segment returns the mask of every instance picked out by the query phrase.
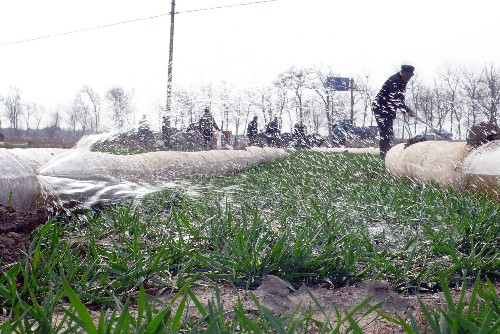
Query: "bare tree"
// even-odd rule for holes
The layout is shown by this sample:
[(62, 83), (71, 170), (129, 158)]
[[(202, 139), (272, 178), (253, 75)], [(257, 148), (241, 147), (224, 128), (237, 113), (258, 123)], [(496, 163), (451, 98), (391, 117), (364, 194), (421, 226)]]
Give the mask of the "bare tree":
[(420, 91), (419, 97), (419, 101), (420, 111), (422, 111), (423, 115), (425, 121), (431, 124), (434, 124), (434, 111), (438, 102), (436, 97), (434, 94), (434, 89), (429, 87), (424, 87)]
[[(229, 110), (228, 117), (226, 121), (226, 125), (234, 124), (234, 135), (237, 136), (239, 132), (241, 124), (244, 119), (246, 112), (246, 102), (242, 100), (242, 95), (240, 91), (234, 90), (231, 95), (229, 100), (228, 106)], [(237, 137), (232, 138), (236, 139)]]
[[(411, 107), (417, 115), (420, 115), (429, 122), (430, 117), (427, 116), (432, 113), (433, 103), (433, 98), (431, 94), (429, 89), (425, 87), (423, 83), (420, 79), (417, 74), (409, 81), (409, 85), (407, 86), (406, 101)], [(416, 133), (417, 127), (417, 122), (414, 122), (414, 133)]]
[(25, 121), (26, 125), (26, 134), (29, 138), (30, 124), (30, 119), (33, 113), (34, 105), (34, 103), (26, 103), (24, 107), (24, 111), (22, 115)]
[(219, 93), (221, 112), (222, 110), (222, 122), (221, 131), (223, 128), (225, 123), (226, 132), (228, 130), (229, 116), (230, 110), (234, 108), (234, 104), (232, 100), (231, 102), (231, 96), (233, 89), (234, 88), (225, 81), (223, 81), (220, 86)]
[(309, 96), (304, 102), (304, 113), (307, 114), (306, 119), (308, 119), (310, 124), (309, 126), (310, 130), (315, 133), (319, 133), (322, 126), (326, 117), (323, 108), (323, 103), (318, 96)]
[(34, 104), (33, 105), (34, 109), (33, 110), (32, 116), (34, 117), (34, 128), (36, 132), (34, 133), (36, 134), (40, 128), (41, 122), (43, 118), (46, 113), (46, 109), (42, 105)]
[(25, 104), (25, 108), (23, 114), (24, 119), (26, 123), (26, 132), (27, 136), (29, 136), (30, 126), (33, 122), (35, 132), (34, 133), (36, 136), (36, 131), (39, 129), (42, 118), (45, 112), (45, 111), (44, 107), (38, 104), (31, 102), (33, 103), (29, 103)]
[(258, 97), (257, 92), (254, 90), (246, 90), (244, 91), (243, 92), (243, 96), (242, 100), (240, 97), (241, 105), (241, 111), (243, 111), (245, 116), (245, 125), (249, 123), (250, 113), (255, 106), (256, 106)]
[(477, 72), (477, 70), (473, 68), (468, 69), (463, 69), (461, 77), (461, 87), (464, 96), (466, 109), (466, 123), (467, 129), (475, 125), (477, 117), (478, 111), (480, 110), (481, 90), (482, 74)]
[[(197, 97), (196, 93), (192, 91), (182, 90), (175, 90), (174, 93), (174, 104), (176, 113), (180, 118), (182, 126), (195, 122), (194, 116), (195, 112), (195, 108), (197, 101)], [(177, 125), (176, 123), (177, 117), (174, 117), (175, 126)]]
[[(361, 102), (362, 106), (362, 126), (366, 126), (367, 119), (369, 114), (371, 114), (371, 106), (372, 96), (376, 94), (374, 88), (369, 85), (369, 74), (364, 74), (364, 75), (356, 77), (355, 81), (356, 83), (355, 88), (356, 88), (354, 96), (355, 100), (355, 105), (357, 101)], [(371, 121), (373, 123), (373, 116)]]
[(79, 124), (78, 108), (78, 104), (74, 101), (71, 106), (68, 106), (63, 109), (65, 110), (67, 117), (69, 126), (74, 131), (72, 132), (76, 133), (78, 124)]
[(200, 97), (198, 100), (198, 104), (195, 108), (196, 111), (195, 114), (197, 117), (198, 120), (206, 107), (207, 107), (212, 111), (212, 115), (213, 115), (215, 119), (215, 115), (213, 113), (214, 96), (216, 95), (216, 88), (211, 84), (204, 84), (200, 89)]
[[(202, 99), (200, 102), (206, 104), (202, 107), (209, 107), (211, 110), (213, 100), (214, 92), (214, 87), (210, 84), (208, 84), (201, 87), (200, 92), (201, 90)], [(205, 108), (200, 108), (199, 107), (200, 111), (204, 109)]]
[(177, 129), (178, 125), (179, 120), (182, 128), (186, 127), (186, 120), (188, 112), (192, 108), (191, 103), (192, 103), (187, 92), (183, 91), (177, 91), (177, 90), (173, 92), (173, 105), (176, 107), (172, 109), (175, 110), (173, 117), (174, 121), (174, 127)]
[(278, 76), (278, 81), (281, 81), (283, 85), (289, 89), (295, 94), (298, 110), (299, 115), (298, 116), (299, 120), (303, 120), (303, 95), (305, 90), (310, 87), (311, 71), (310, 69), (302, 68), (298, 68), (292, 67)]
[(460, 125), (461, 115), (456, 111), (461, 109), (457, 107), (458, 99), (458, 93), (460, 85), (460, 77), (459, 73), (456, 68), (451, 65), (447, 65), (443, 73), (440, 74), (440, 78), (444, 85), (443, 86), (444, 96), (446, 100), (446, 105), (449, 111), (448, 113), (450, 117), (450, 131), (453, 132), (454, 116), (458, 120), (459, 126), (459, 134), (460, 132)]
[(16, 134), (19, 128), (19, 120), (24, 110), (24, 106), (21, 100), (21, 90), (16, 87), (11, 87), (9, 94), (6, 98), (2, 98), (2, 101), (6, 108), (6, 115), (10, 123), (10, 127)]
[(330, 88), (327, 82), (329, 77), (333, 77), (335, 75), (330, 67), (325, 69), (320, 67), (315, 67), (311, 70), (314, 76), (311, 84), (311, 88), (316, 92), (322, 101), (324, 106), (324, 109), (327, 121), (327, 125), (329, 140), (332, 140), (333, 129), (335, 125), (335, 117), (333, 112), (334, 110), (332, 107), (336, 91)]
[(80, 92), (83, 96), (82, 97), (82, 101), (88, 101), (88, 107), (87, 109), (92, 116), (90, 119), (90, 132), (98, 132), (100, 127), (101, 105), (101, 99), (98, 93), (86, 85), (82, 87)]
[(87, 128), (89, 124), (90, 114), (89, 106), (84, 100), (80, 91), (76, 96), (70, 109), (68, 113), (69, 121), (73, 128), (74, 132), (76, 132), (77, 125), (79, 125), (83, 134), (86, 134), (88, 130)]
[(61, 116), (59, 110), (55, 110), (51, 115), (50, 114), (51, 120), (47, 129), (47, 135), (50, 140), (53, 140), (60, 129)]
[(106, 95), (108, 101), (112, 112), (112, 118), (114, 123), (117, 128), (123, 130), (125, 126), (130, 122), (130, 117), (134, 111), (132, 104), (132, 98), (130, 94), (124, 91), (124, 89), (120, 87), (114, 87), (109, 89)]
[(263, 88), (258, 89), (258, 98), (256, 104), (259, 108), (262, 114), (264, 119), (264, 123), (266, 124), (271, 121), (271, 120), (274, 116), (274, 113), (272, 107), (272, 92), (271, 88), (267, 87), (263, 87)]
[(484, 69), (481, 83), (482, 83), (484, 94), (482, 104), (486, 116), (489, 122), (493, 123), (498, 124), (498, 110), (500, 102), (500, 70), (492, 65)]
[[(290, 108), (287, 108), (288, 102), (288, 89), (284, 86), (282, 81), (274, 81), (273, 83), (275, 90), (276, 94), (275, 102), (276, 106), (277, 114), (281, 120), (285, 111), (286, 110), (290, 119), (290, 123), (291, 123), (291, 119)], [(291, 126), (291, 130), (292, 132), (292, 128)]]
[(435, 123), (440, 130), (442, 129), (445, 120), (448, 114), (449, 110), (448, 105), (444, 91), (443, 87), (439, 83), (435, 81), (434, 85), (431, 91), (433, 99), (433, 107), (430, 115), (431, 119), (431, 123)]

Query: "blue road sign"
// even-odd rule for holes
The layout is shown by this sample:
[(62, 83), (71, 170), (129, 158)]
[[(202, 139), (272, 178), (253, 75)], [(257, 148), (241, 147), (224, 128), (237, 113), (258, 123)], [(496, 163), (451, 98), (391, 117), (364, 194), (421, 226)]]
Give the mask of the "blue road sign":
[(327, 87), (333, 90), (340, 91), (348, 91), (350, 88), (350, 80), (349, 78), (341, 77), (327, 77), (326, 84)]

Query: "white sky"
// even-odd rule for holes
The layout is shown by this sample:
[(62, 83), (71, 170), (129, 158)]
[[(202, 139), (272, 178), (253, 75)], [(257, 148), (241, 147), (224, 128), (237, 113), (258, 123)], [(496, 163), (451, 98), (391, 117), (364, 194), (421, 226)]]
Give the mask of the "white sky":
[[(493, 63), (496, 67), (500, 58), (500, 44), (497, 6), (493, 0), (341, 0), (279, 0), (268, 3), (178, 14), (175, 18), (174, 66), (174, 86), (225, 81), (242, 86), (270, 85), (277, 75), (292, 66), (332, 65), (333, 70), (341, 76), (369, 75), (371, 83), (377, 88), (405, 62), (414, 65), (419, 76), (430, 80), (445, 63), (480, 67)], [(134, 89), (134, 98), (140, 113), (149, 113), (156, 101), (164, 98), (166, 86), (170, 16), (166, 15), (158, 18), (29, 42), (0, 46), (0, 95), (8, 95), (10, 85), (20, 88), (24, 102), (34, 102), (50, 107), (69, 103), (85, 83), (102, 94), (112, 86), (121, 86), (128, 90)], [(2, 0), (0, 14), (0, 44), (81, 29), (169, 13), (171, 0)], [(180, 12), (225, 5), (252, 2), (257, 0), (176, 0), (176, 11)]]

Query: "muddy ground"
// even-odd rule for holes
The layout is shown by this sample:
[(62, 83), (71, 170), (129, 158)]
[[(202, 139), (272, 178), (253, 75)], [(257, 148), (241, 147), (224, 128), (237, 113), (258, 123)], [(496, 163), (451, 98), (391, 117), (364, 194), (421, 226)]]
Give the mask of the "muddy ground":
[(1, 265), (7, 265), (15, 262), (24, 256), (23, 249), (27, 249), (29, 244), (28, 234), (38, 226), (44, 224), (48, 218), (48, 211), (43, 207), (31, 212), (25, 213), (27, 212), (18, 211), (12, 207), (0, 204), (0, 255)]

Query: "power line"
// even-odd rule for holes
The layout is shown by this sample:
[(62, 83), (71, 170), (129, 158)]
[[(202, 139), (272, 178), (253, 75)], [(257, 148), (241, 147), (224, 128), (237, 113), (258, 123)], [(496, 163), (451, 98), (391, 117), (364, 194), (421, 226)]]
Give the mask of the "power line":
[(26, 39), (9, 42), (4, 43), (0, 44), (0, 47), (8, 45), (24, 43), (38, 40), (51, 38), (78, 33), (110, 27), (124, 24), (137, 22), (147, 20), (153, 19), (169, 15), (169, 13), (165, 13), (167, 14), (162, 14), (154, 16), (147, 17), (130, 20), (114, 23), (103, 25), (86, 28), (79, 29), (70, 31), (48, 35), (35, 37)]
[(257, 1), (245, 3), (236, 4), (232, 5), (228, 5), (213, 7), (198, 9), (184, 11), (174, 13), (176, 14), (185, 13), (189, 13), (203, 11), (218, 9), (233, 7), (244, 6), (250, 5), (257, 4), (272, 2), (279, 1), (277, 0), (260, 0), (262, 1)]
[[(154, 19), (170, 15), (170, 13), (161, 14), (152, 16), (129, 20), (108, 24), (85, 28), (83, 28), (65, 32), (23, 39), (9, 42), (1, 43), (0, 47), (10, 45), (25, 43), (40, 40), (57, 37), (79, 33), (111, 27), (121, 25)], [(280, 0), (263, 0), (251, 2), (229, 5), (198, 9), (175, 12), (175, 14), (189, 13), (219, 9), (232, 7), (245, 6), (264, 3), (279, 1)]]

